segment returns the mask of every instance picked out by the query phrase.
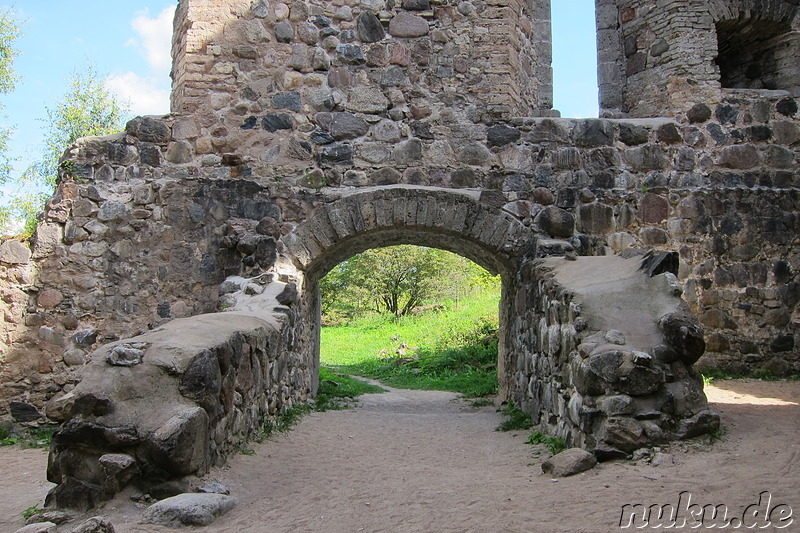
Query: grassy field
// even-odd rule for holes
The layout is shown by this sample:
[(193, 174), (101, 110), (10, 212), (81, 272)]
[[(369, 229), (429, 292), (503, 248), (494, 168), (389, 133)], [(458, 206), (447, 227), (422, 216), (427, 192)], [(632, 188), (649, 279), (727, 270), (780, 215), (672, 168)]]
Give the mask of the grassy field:
[(386, 315), (370, 315), (354, 320), (345, 326), (323, 327), (321, 333), (321, 364), (342, 373), (378, 379), (390, 387), (460, 392), (466, 396), (475, 397), (494, 393), (497, 388), (497, 337), (499, 288), (462, 300), (458, 305), (430, 311), (418, 316), (408, 316), (397, 319)]

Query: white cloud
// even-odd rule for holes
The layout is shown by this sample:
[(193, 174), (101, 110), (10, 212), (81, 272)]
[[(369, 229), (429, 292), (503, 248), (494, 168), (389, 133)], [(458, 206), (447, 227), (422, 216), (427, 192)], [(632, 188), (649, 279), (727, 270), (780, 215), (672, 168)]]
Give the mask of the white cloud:
[(119, 74), (113, 74), (107, 78), (105, 84), (108, 89), (119, 96), (121, 100), (130, 104), (130, 112), (134, 115), (165, 114), (169, 112), (171, 53), (172, 23), (176, 5), (170, 5), (152, 19), (146, 10), (137, 14), (131, 22), (131, 26), (138, 36), (129, 40), (126, 45), (138, 49), (143, 56), (149, 68), (149, 72), (145, 74), (130, 71)]
[(132, 27), (139, 36), (138, 40), (134, 40), (132, 44), (142, 48), (146, 60), (153, 71), (169, 73), (171, 65), (171, 42), (173, 27), (173, 19), (176, 6), (172, 5), (166, 8), (154, 18), (150, 18), (147, 11), (140, 12), (132, 21)]
[(164, 84), (162, 80), (151, 77), (143, 77), (133, 72), (128, 72), (121, 74), (115, 74), (108, 77), (104, 82), (107, 89), (118, 96), (122, 102), (130, 103), (130, 113), (135, 116), (142, 115), (159, 115), (168, 113), (170, 94), (169, 84)]

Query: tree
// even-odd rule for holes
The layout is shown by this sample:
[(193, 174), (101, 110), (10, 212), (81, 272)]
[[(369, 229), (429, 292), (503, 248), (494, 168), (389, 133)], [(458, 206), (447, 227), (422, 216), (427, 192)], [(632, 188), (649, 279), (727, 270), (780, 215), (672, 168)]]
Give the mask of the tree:
[(6, 235), (18, 232), (29, 235), (35, 230), (37, 216), (56, 183), (59, 163), (64, 151), (80, 137), (109, 134), (124, 130), (127, 106), (122, 104), (104, 86), (104, 79), (90, 63), (82, 70), (73, 72), (66, 93), (56, 104), (54, 108), (45, 108), (47, 125), (41, 161), (33, 162), (15, 181), (16, 189), (8, 205), (0, 209), (0, 234)]
[(46, 108), (47, 120), (47, 130), (44, 140), (44, 151), (42, 161), (32, 167), (38, 175), (37, 179), (51, 185), (56, 184), (59, 161), (65, 150), (80, 137), (112, 134), (124, 130), (125, 124), (124, 120), (128, 110), (127, 106), (120, 103), (115, 96), (105, 88), (103, 79), (92, 64), (88, 64), (83, 71), (74, 71), (71, 77), (68, 91), (53, 109)]
[[(13, 62), (19, 52), (14, 48), (14, 44), (20, 33), (18, 22), (14, 17), (12, 10), (0, 11), (0, 93), (7, 94), (15, 88), (17, 78), (13, 68)], [(7, 155), (8, 143), (13, 128), (3, 125), (0, 129), (0, 183), (5, 182), (9, 177), (11, 166)], [(0, 103), (0, 112), (5, 106)]]
[(388, 312), (397, 317), (407, 315), (415, 309), (432, 301), (459, 300), (477, 288), (484, 288), (497, 282), (496, 278), (468, 259), (442, 250), (408, 245), (402, 245), (369, 250), (352, 257), (337, 266), (319, 282), (322, 296), (323, 313), (330, 314), (334, 311), (350, 314), (370, 308), (379, 312)]

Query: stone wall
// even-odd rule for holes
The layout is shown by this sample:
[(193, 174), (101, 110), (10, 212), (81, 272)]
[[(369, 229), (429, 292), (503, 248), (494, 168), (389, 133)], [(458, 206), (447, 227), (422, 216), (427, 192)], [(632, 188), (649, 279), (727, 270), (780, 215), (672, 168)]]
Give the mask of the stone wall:
[(508, 327), (509, 356), (506, 370), (510, 399), (532, 416), (535, 425), (547, 434), (563, 437), (567, 445), (591, 449), (600, 460), (621, 458), (643, 445), (696, 436), (719, 426), (718, 416), (709, 410), (702, 389), (702, 377), (690, 368), (703, 352), (703, 332), (680, 299), (682, 288), (671, 270), (677, 267), (676, 255), (671, 252), (624, 259), (613, 257), (580, 257), (552, 258), (527, 262), (516, 274), (509, 304), (513, 309)]
[[(565, 240), (582, 255), (651, 247), (681, 250), (684, 265), (680, 273), (688, 298), (709, 329), (710, 363), (736, 370), (767, 368), (780, 373), (797, 371), (797, 206), (798, 197), (797, 148), (800, 138), (796, 100), (780, 92), (757, 100), (732, 98), (716, 106), (697, 105), (678, 120), (577, 120), (526, 117), (505, 122), (454, 123), (439, 114), (423, 121), (432, 134), (420, 137), (396, 124), (400, 141), (376, 143), (375, 129), (394, 122), (386, 116), (358, 137), (337, 143), (359, 154), (376, 144), (386, 146), (387, 160), (373, 163), (357, 157), (351, 162), (329, 162), (323, 156), (329, 145), (312, 146), (307, 168), (259, 175), (261, 162), (248, 154), (196, 155), (189, 147), (186, 162), (172, 162), (183, 117), (143, 117), (130, 122), (126, 134), (83, 140), (67, 155), (74, 164), (64, 176), (34, 240), (33, 263), (4, 270), (12, 284), (6, 290), (3, 384), (5, 398), (41, 404), (57, 391), (70, 386), (69, 368), (82, 364), (93, 346), (144, 332), (166, 320), (219, 309), (219, 284), (229, 275), (257, 275), (278, 265), (290, 277), (297, 267), (285, 259), (284, 237), (322, 206), (360, 188), (400, 184), (475, 191), (481, 203), (503, 211), (538, 234)], [(365, 115), (342, 113), (359, 121)]]
[(596, 0), (596, 11), (598, 30), (598, 73), (602, 116), (654, 117), (679, 115), (698, 103), (718, 104), (732, 88), (787, 90), (796, 96), (800, 95), (800, 74), (798, 67), (800, 17), (797, 5), (783, 0), (714, 0), (710, 1), (688, 0), (656, 3), (644, 0)]
[(316, 391), (316, 366), (301, 341), (303, 324), (294, 319), (299, 296), (295, 287), (262, 277), (255, 279), (230, 279), (228, 296), (236, 302), (228, 312), (177, 319), (137, 337), (105, 345), (90, 355), (91, 362), (83, 369), (81, 382), (75, 389), (48, 402), (47, 417), (63, 423), (54, 436), (46, 477), (58, 486), (48, 495), (47, 504), (82, 510), (93, 508), (133, 481), (148, 493), (159, 493), (159, 484), (206, 473), (211, 466), (224, 464), (228, 455), (251, 439), (269, 436), (268, 426), (289, 409), (308, 401)]

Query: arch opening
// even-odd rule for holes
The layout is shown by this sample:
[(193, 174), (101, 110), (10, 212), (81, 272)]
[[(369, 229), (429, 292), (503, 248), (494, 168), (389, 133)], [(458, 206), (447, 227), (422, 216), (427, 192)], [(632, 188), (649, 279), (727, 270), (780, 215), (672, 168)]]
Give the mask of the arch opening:
[(510, 320), (511, 304), (509, 295), (516, 293), (511, 287), (514, 269), (512, 262), (503, 258), (484, 244), (447, 230), (433, 230), (429, 228), (392, 228), (362, 233), (344, 240), (329, 249), (307, 268), (305, 280), (306, 301), (310, 303), (308, 323), (313, 324), (308, 341), (312, 349), (312, 356), (317, 376), (321, 365), (322, 301), (320, 282), (331, 270), (344, 261), (369, 250), (402, 245), (409, 245), (441, 250), (457, 255), (473, 263), (491, 274), (500, 277), (499, 297), (494, 309), (497, 319), (497, 354), (496, 359), (498, 390), (499, 396), (504, 399), (507, 392), (507, 379), (505, 372), (510, 356), (507, 352), (508, 343), (506, 336), (511, 329), (506, 327)]
[(799, 33), (791, 31), (790, 27), (786, 22), (746, 18), (736, 18), (716, 22), (718, 53), (715, 61), (720, 71), (720, 83), (723, 88), (736, 89), (775, 89), (794, 90), (798, 88), (797, 64), (799, 59), (797, 50)]
[(387, 385), (403, 388), (435, 389), (461, 393), (469, 397), (479, 397), (497, 393), (498, 381), (500, 280), (469, 259), (437, 248), (401, 245), (371, 249), (351, 257), (338, 265), (320, 280), (321, 323), (320, 330), (320, 395), (328, 394), (330, 390), (325, 381), (333, 373), (351, 374), (380, 380)]

